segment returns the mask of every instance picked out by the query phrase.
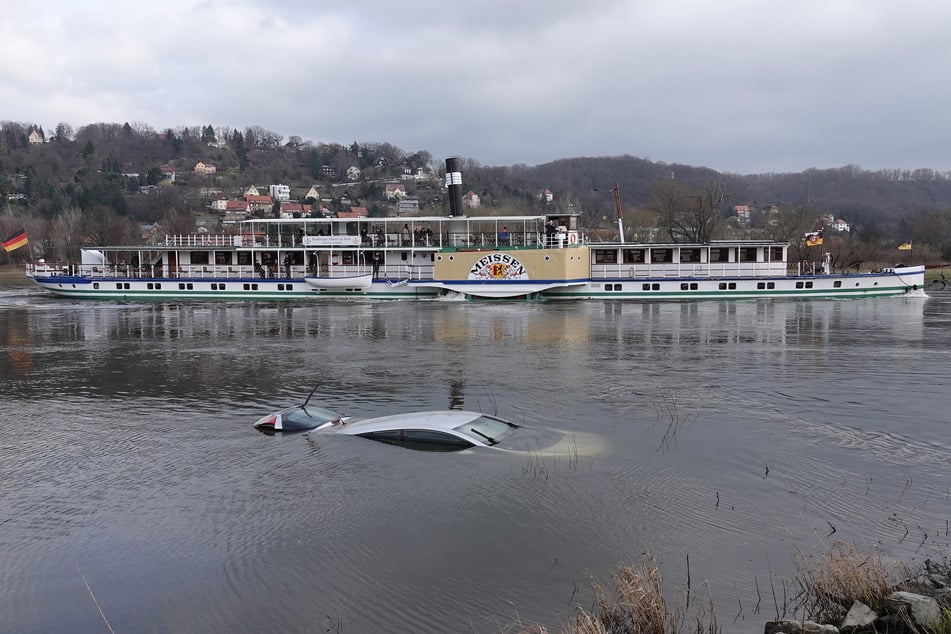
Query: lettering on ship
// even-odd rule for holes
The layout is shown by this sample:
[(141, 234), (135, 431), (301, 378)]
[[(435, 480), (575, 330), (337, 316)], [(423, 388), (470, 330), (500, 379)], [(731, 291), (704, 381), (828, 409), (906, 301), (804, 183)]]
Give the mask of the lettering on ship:
[(500, 253), (491, 253), (481, 258), (474, 263), (469, 272), (468, 279), (473, 280), (520, 280), (529, 279), (528, 273), (524, 265), (516, 258), (508, 254)]

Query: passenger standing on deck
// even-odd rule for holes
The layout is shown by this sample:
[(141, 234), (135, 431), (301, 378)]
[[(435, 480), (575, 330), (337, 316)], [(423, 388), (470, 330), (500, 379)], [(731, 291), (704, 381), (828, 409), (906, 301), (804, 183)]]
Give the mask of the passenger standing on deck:
[(498, 236), (499, 243), (506, 246), (509, 242), (510, 235), (507, 226), (503, 226)]
[(379, 272), (382, 261), (382, 253), (378, 251), (374, 251), (372, 258), (372, 274), (375, 279), (379, 276)]
[(290, 278), (291, 276), (291, 267), (293, 261), (290, 254), (286, 254), (283, 262), (285, 270), (285, 277)]
[(404, 224), (401, 232), (402, 246), (406, 246), (411, 244), (411, 233), (408, 224)]
[(549, 247), (554, 246), (555, 239), (555, 235), (557, 231), (552, 221), (548, 220), (546, 224), (545, 232), (546, 236), (546, 246)]

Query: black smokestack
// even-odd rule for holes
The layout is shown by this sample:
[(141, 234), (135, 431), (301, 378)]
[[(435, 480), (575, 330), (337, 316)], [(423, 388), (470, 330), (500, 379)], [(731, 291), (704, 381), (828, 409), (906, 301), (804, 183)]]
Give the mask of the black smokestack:
[(459, 216), (463, 215), (462, 202), (462, 173), (460, 170), (460, 159), (456, 157), (446, 158), (446, 185), (448, 189), (450, 206), (450, 216)]

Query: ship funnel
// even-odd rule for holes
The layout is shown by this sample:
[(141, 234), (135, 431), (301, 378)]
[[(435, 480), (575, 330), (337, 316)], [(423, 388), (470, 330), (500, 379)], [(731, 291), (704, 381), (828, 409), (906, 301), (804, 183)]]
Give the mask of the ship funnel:
[(448, 189), (450, 208), (449, 215), (453, 217), (463, 215), (462, 204), (462, 173), (460, 170), (460, 159), (457, 157), (451, 157), (446, 159), (446, 177), (445, 184)]

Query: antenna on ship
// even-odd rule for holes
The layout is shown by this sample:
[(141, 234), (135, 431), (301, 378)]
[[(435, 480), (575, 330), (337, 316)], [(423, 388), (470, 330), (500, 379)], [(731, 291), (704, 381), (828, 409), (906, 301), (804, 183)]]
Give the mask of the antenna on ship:
[(625, 242), (623, 225), (623, 219), (621, 201), (619, 185), (616, 183), (612, 190), (614, 197), (619, 233), (619, 240), (622, 244)]

